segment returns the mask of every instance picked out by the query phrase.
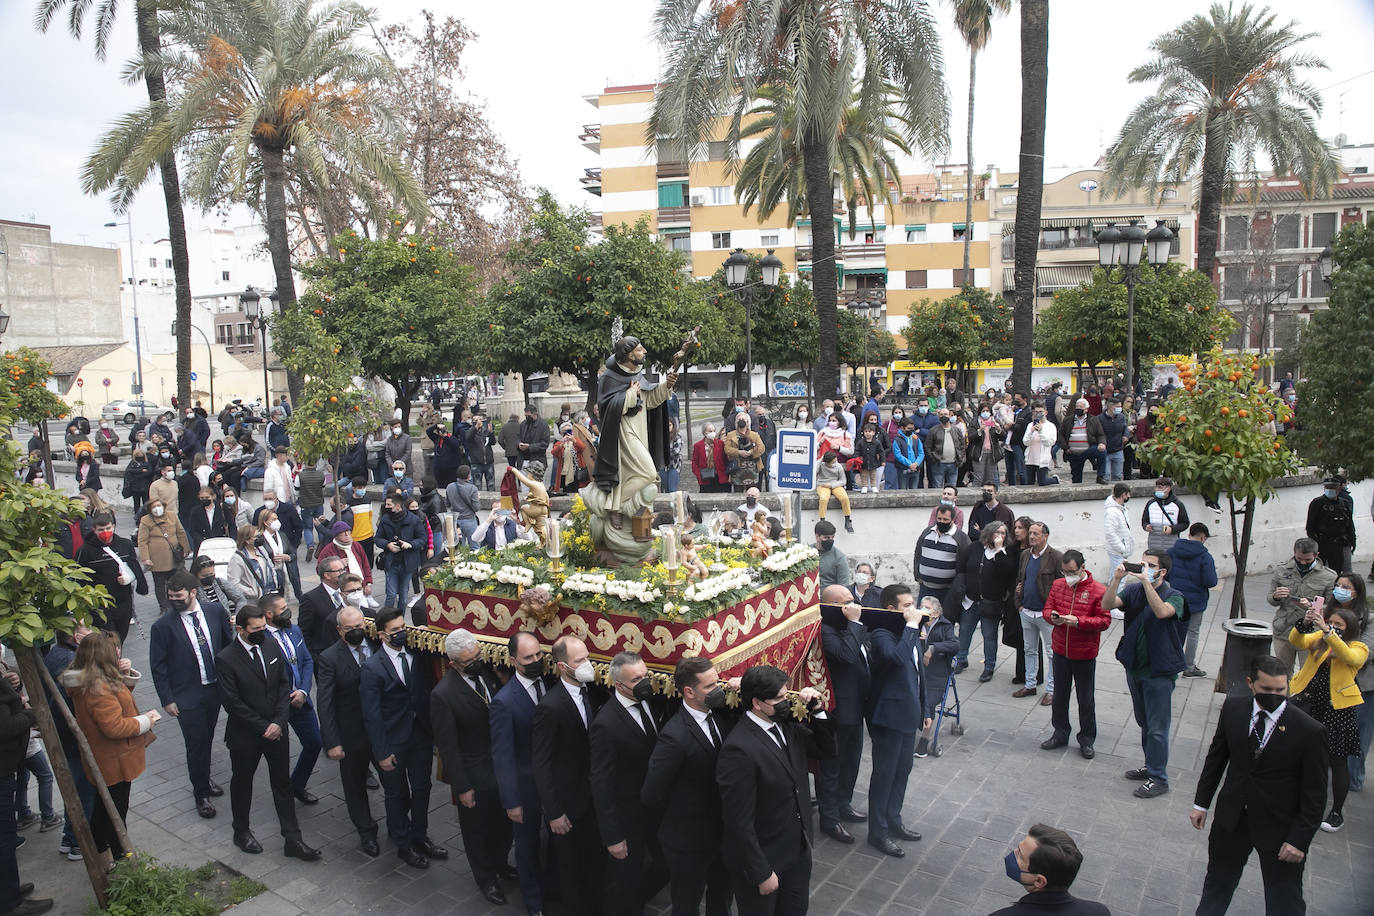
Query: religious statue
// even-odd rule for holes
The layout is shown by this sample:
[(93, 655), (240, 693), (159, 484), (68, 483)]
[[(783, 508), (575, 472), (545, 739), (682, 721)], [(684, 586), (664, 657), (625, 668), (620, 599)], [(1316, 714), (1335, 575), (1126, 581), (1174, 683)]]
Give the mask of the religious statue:
[(547, 489), (541, 481), (545, 469), (543, 463), (535, 460), (526, 463), (527, 474), (516, 468), (511, 468), (511, 472), (517, 480), (528, 488), (527, 496), (520, 502), (519, 510), (525, 528), (533, 532), (541, 549), (547, 548), (547, 521), (549, 514), (549, 495)]
[(695, 580), (708, 578), (709, 574), (707, 566), (701, 561), (695, 544), (694, 537), (691, 533), (682, 533), (681, 538), (681, 566), (686, 571), (685, 575), (688, 582)]
[(616, 341), (598, 381), (597, 402), (602, 434), (592, 474), (592, 484), (582, 490), (591, 517), (590, 528), (593, 543), (608, 565), (628, 565), (645, 561), (652, 549), (652, 508), (658, 492), (659, 471), (665, 464), (669, 444), (666, 402), (670, 399), (677, 380), (677, 369), (695, 342), (695, 330), (675, 355), (673, 364), (661, 383), (645, 380), (643, 369), (648, 352), (636, 337), (627, 335)]

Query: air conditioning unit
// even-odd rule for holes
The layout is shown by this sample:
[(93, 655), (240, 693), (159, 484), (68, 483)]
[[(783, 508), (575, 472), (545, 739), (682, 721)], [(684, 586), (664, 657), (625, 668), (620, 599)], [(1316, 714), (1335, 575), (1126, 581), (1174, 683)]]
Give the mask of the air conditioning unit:
[(706, 203), (706, 198), (704, 194), (694, 194), (690, 196), (690, 202), (692, 207), (703, 207)]

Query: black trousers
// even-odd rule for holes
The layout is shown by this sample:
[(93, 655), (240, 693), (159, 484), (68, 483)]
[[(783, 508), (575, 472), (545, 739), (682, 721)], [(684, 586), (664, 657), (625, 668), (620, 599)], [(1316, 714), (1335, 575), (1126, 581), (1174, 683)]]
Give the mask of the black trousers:
[(718, 847), (704, 851), (693, 851), (665, 849), (665, 858), (670, 877), (671, 916), (698, 916), (703, 898), (705, 898), (705, 916), (729, 916), (733, 889)]
[(1052, 652), (1052, 661), (1055, 689), (1052, 706), (1052, 722), (1055, 737), (1067, 740), (1071, 733), (1069, 713), (1070, 685), (1075, 689), (1079, 711), (1079, 727), (1078, 742), (1080, 746), (1089, 747), (1094, 744), (1097, 732), (1095, 713), (1095, 675), (1096, 659), (1075, 660), (1056, 652)]
[(382, 770), (381, 779), (385, 800), (388, 834), (397, 847), (418, 842), (427, 838), (429, 800), (432, 782), (433, 750), (432, 742), (422, 739), (413, 741), (396, 752), (396, 762), (391, 771)]
[[(108, 850), (116, 861), (123, 857), (128, 851), (121, 846), (115, 829), (104, 804), (97, 798), (90, 823), (90, 828), (98, 850), (103, 851)], [(122, 822), (127, 821), (131, 784), (130, 780), (106, 786)]]
[(817, 795), (819, 806), (819, 815), (822, 826), (831, 825), (839, 822), (841, 810), (850, 805), (859, 770), (862, 753), (864, 727), (862, 723), (852, 725), (835, 723), (832, 727), (836, 738), (838, 752), (834, 757), (820, 761), (817, 782)]
[(177, 721), (182, 733), (185, 746), (188, 775), (196, 802), (209, 798), (211, 750), (220, 709), (218, 689), (212, 684), (188, 691), (177, 699), (178, 712)]
[(790, 867), (777, 873), (779, 884), (777, 890), (768, 895), (760, 895), (757, 884), (748, 881), (737, 873), (732, 874), (739, 916), (803, 916), (807, 913), (809, 904), (809, 886), (812, 868), (811, 851), (803, 839), (803, 847), (800, 854)]
[(1279, 861), (1277, 848), (1257, 849), (1249, 830), (1246, 816), (1242, 814), (1235, 830), (1224, 830), (1214, 823), (1209, 836), (1209, 861), (1200, 901), (1195, 916), (1221, 916), (1226, 912), (1252, 850), (1258, 852), (1264, 887), (1266, 916), (1300, 916), (1306, 912), (1306, 905), (1302, 895), (1302, 877), (1305, 863), (1287, 863)]
[(531, 911), (543, 911), (544, 888), (553, 886), (552, 868), (546, 869), (541, 858), (541, 847), (543, 824), (537, 795), (528, 795), (521, 798), (522, 823), (511, 823), (517, 869), (523, 898), (527, 909)]
[(254, 778), (260, 761), (266, 761), (273, 802), (278, 818), (281, 834), (285, 840), (300, 842), (301, 836), (296, 815), (289, 771), (290, 754), (288, 737), (285, 731), (277, 740), (257, 739), (248, 745), (229, 748), (231, 767), (230, 793), (233, 831), (236, 836), (249, 832)]
[(589, 811), (586, 815), (572, 820), (572, 829), (564, 835), (552, 834), (564, 909), (572, 916), (600, 916), (603, 879), (607, 854), (602, 842), (593, 814)]
[(629, 831), (626, 837), (627, 855), (623, 860), (606, 855), (606, 890), (605, 911), (613, 916), (641, 916), (646, 902), (654, 897), (668, 882), (669, 877), (662, 849), (655, 834), (647, 834), (643, 828)]
[(486, 790), (474, 790), (475, 805), (470, 809), (454, 798), (466, 857), (479, 890), (498, 884), (497, 869), (505, 866), (512, 843), (512, 824), (501, 806), (496, 788)]
[(339, 762), (340, 779), (350, 820), (358, 832), (360, 839), (377, 839), (378, 826), (372, 814), (366, 785), (371, 758), (370, 747), (365, 746), (355, 750), (346, 751), (344, 757)]

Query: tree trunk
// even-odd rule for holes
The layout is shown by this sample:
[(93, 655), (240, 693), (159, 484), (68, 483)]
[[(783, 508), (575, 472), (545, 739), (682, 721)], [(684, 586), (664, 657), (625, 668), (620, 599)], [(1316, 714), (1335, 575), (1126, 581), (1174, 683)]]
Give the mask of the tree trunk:
[(963, 255), (964, 287), (974, 286), (970, 278), (970, 252), (973, 233), (973, 133), (977, 51), (970, 49), (966, 148), (967, 158), (966, 206), (966, 217)]
[(1197, 247), (1197, 269), (1216, 285), (1217, 281), (1214, 277), (1216, 252), (1218, 247), (1222, 200), (1224, 191), (1227, 151), (1223, 140), (1214, 133), (1209, 124), (1204, 147), (1198, 210)]
[[(164, 197), (175, 282), (176, 352), (176, 383), (178, 404), (183, 408), (191, 405), (192, 337), (191, 317), (192, 295), (189, 273), (189, 258), (178, 171), (174, 154), (169, 153), (158, 161)], [(160, 50), (160, 33), (157, 20), (157, 4), (152, 0), (139, 0), (134, 8), (140, 51), (145, 56), (155, 54)], [(160, 72), (144, 71), (149, 101), (158, 107), (166, 98), (165, 80)], [(135, 253), (130, 250), (131, 265)], [(147, 397), (146, 391), (140, 397)]]
[[(1244, 594), (1244, 587), (1255, 512), (1255, 499), (1251, 497), (1247, 499), (1243, 510), (1237, 513), (1234, 498), (1228, 492), (1228, 501), (1233, 550), (1236, 566), (1233, 591), (1229, 615), (1231, 619), (1243, 618), (1247, 616)], [(1243, 526), (1238, 534), (1235, 518), (1239, 514), (1243, 516)]]
[[(269, 251), (272, 260), (279, 309), (284, 313), (296, 307), (296, 296), (292, 274), (291, 251), (287, 228), (287, 210), (285, 192), (286, 172), (282, 149), (261, 145), (257, 148), (263, 161), (264, 179), (264, 197)], [(299, 403), (302, 395), (302, 380), (296, 373), (287, 369), (288, 389), (293, 403)]]
[(52, 457), (52, 446), (46, 418), (37, 424), (37, 432), (44, 446), (43, 451), (43, 460), (44, 478), (49, 489), (53, 488), (55, 482)]
[[(44, 677), (47, 673), (35, 647), (14, 646), (20, 673), (39, 731), (48, 754), (51, 767), (66, 810), (72, 817), (72, 825), (98, 906), (107, 906), (108, 883), (103, 858), (98, 852), (55, 726), (44, 686)], [(77, 739), (85, 760), (92, 768), (92, 772), (99, 773), (84, 736), (72, 718), (68, 723)], [(113, 823), (120, 824), (116, 811), (102, 780), (98, 778), (93, 781), (100, 793), (100, 802), (106, 805)], [(126, 850), (130, 848), (121, 823), (119, 837)]]
[(829, 137), (810, 135), (801, 142), (807, 198), (811, 219), (812, 249), (812, 287), (818, 321), (818, 358), (815, 370), (815, 386), (821, 398), (832, 397), (838, 389), (838, 353), (837, 316), (838, 296), (835, 251), (834, 201)]
[(1023, 0), (1021, 22), (1022, 111), (1017, 203), (1015, 222), (1015, 287), (1012, 386), (1015, 391), (1030, 393), (1033, 353), (1034, 310), (1036, 291), (1036, 262), (1039, 237), (1043, 178), (1049, 23), (1049, 0)]

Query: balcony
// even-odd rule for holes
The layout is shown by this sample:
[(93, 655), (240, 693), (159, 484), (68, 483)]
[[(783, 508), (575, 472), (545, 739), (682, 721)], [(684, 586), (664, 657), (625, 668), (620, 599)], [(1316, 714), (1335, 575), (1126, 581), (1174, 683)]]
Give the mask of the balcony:
[[(796, 253), (796, 258), (799, 263), (804, 262), (808, 263), (812, 261), (812, 246), (799, 246), (795, 249)], [(849, 250), (849, 247), (836, 244), (835, 249), (835, 261), (844, 261)]]
[(666, 225), (690, 225), (690, 207), (684, 206), (677, 207), (659, 207), (657, 211), (658, 224), (660, 228)]
[(869, 288), (865, 289), (843, 290), (839, 291), (839, 304), (844, 307), (849, 307), (861, 303), (881, 306), (885, 307), (887, 302), (886, 288)]
[(689, 164), (684, 161), (659, 161), (656, 167), (656, 177), (660, 179), (671, 178), (687, 178), (689, 174)]
[(885, 258), (885, 243), (876, 243), (856, 244), (852, 243), (844, 246), (843, 251), (843, 257), (846, 261), (868, 259), (880, 259)]
[(583, 126), (578, 138), (583, 145), (592, 151), (600, 153), (600, 134), (601, 124), (589, 124)]

